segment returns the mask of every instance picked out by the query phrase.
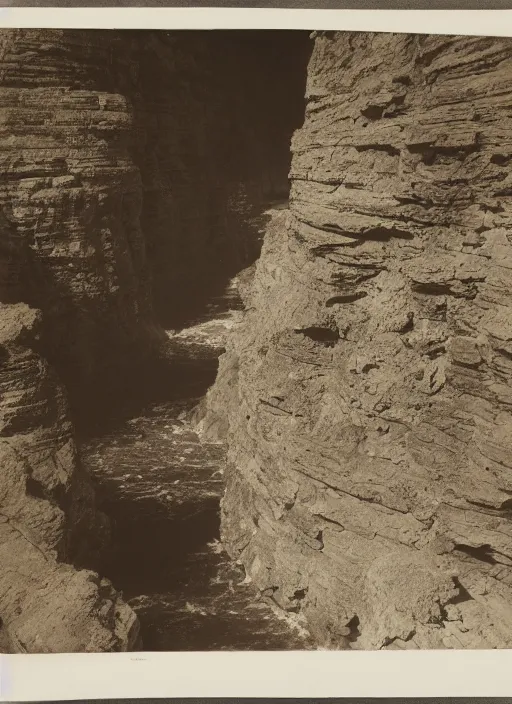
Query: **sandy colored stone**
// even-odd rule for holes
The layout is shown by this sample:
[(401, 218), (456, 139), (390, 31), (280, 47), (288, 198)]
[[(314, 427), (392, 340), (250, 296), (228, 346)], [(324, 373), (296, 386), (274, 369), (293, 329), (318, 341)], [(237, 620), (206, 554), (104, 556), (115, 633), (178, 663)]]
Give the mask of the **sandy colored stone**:
[(0, 406), (0, 562), (0, 611), (3, 648), (6, 652), (90, 652), (133, 649), (138, 637), (138, 622), (134, 614), (107, 580), (102, 580), (92, 570), (76, 569), (71, 564), (91, 560), (94, 553), (101, 550), (108, 539), (108, 524), (105, 516), (97, 511), (90, 479), (81, 468), (74, 441), (65, 394), (57, 377), (37, 351), (37, 340), (42, 321), (40, 313), (23, 303), (15, 304), (0, 304), (0, 391), (2, 402)]
[(203, 428), (212, 434), (225, 431), (230, 450), (222, 523), (223, 539), (233, 556), (242, 561), (250, 577), (285, 609), (300, 607), (319, 643), (336, 647), (371, 648), (503, 648), (512, 646), (511, 409), (511, 352), (510, 197), (512, 44), (509, 39), (338, 33), (318, 34), (309, 67), (305, 123), (294, 137), (290, 212), (276, 214), (268, 229), (254, 279), (245, 295), (247, 310), (222, 359), (217, 384), (209, 394)]

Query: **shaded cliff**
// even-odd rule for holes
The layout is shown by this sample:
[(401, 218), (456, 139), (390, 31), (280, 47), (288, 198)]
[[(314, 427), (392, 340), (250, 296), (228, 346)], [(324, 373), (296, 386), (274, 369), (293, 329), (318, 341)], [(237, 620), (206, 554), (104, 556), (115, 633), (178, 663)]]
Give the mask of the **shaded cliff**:
[[(294, 63), (291, 57), (276, 68), (273, 61), (279, 41), (274, 33), (248, 35), (247, 48), (232, 34), (47, 30), (1, 30), (0, 35), (0, 379), (0, 450), (3, 460), (0, 493), (2, 573), (0, 577), (0, 648), (16, 652), (46, 652), (124, 650), (134, 647), (138, 631), (137, 619), (108, 581), (91, 572), (109, 539), (108, 520), (96, 508), (93, 489), (77, 455), (72, 420), (83, 426), (95, 420), (122, 391), (135, 399), (167, 353), (163, 325), (180, 325), (239, 269), (251, 263), (259, 254), (262, 203), (286, 191), (289, 153), (282, 145), (293, 132), (296, 106), (277, 90)], [(266, 142), (262, 134), (272, 122), (266, 100), (275, 100), (281, 116)], [(301, 61), (306, 61), (307, 43), (302, 38)], [(256, 71), (258, 51), (264, 68)], [(286, 33), (293, 49), (296, 34)]]
[[(18, 301), (20, 289), (25, 300), (43, 310), (45, 318), (45, 350), (73, 391), (80, 383), (82, 393), (94, 377), (110, 375), (112, 359), (117, 371), (120, 359), (161, 341), (160, 324), (180, 325), (186, 317), (188, 300), (196, 295), (203, 307), (211, 293), (259, 255), (262, 202), (288, 193), (289, 140), (303, 108), (296, 96), (302, 95), (308, 46), (301, 33), (246, 33), (245, 40), (236, 33), (27, 30), (4, 31), (1, 36), (4, 49), (1, 78), (4, 146), (0, 155), (2, 217), (6, 224), (5, 289), (18, 285), (17, 293), (5, 294)], [(289, 48), (289, 57), (275, 67), (275, 58), (280, 45)], [(283, 91), (279, 89), (286, 81), (297, 84), (298, 90)]]
[(111, 584), (90, 570), (76, 569), (65, 563), (91, 564), (108, 539), (108, 524), (105, 517), (96, 510), (93, 492), (89, 479), (80, 467), (63, 387), (55, 373), (38, 352), (38, 339), (42, 326), (41, 313), (23, 303), (0, 304), (0, 456), (2, 471), (0, 486), (0, 549), (2, 568), (0, 575), (0, 650), (11, 652), (57, 652), (123, 650), (133, 647), (137, 639), (138, 627), (135, 615), (114, 590)]
[(70, 388), (82, 389), (109, 366), (110, 359), (120, 358), (120, 351), (146, 341), (146, 328), (151, 325), (151, 308), (144, 240), (139, 222), (141, 203), (140, 175), (131, 157), (132, 113), (128, 96), (121, 93), (118, 76), (130, 73), (129, 46), (123, 46), (117, 35), (106, 32), (15, 30), (3, 32), (2, 104), (3, 108), (1, 168), (1, 206), (12, 235), (11, 268), (15, 268), (23, 278), (18, 298), (43, 310), (44, 319), (42, 346), (48, 358), (54, 363)]
[(223, 507), (223, 540), (257, 585), (284, 609), (302, 613), (320, 643), (354, 648), (491, 648), (512, 646), (511, 399), (511, 186), (512, 130), (511, 113), (512, 41), (504, 39), (327, 33), (317, 36), (309, 68), (305, 125), (294, 135), (290, 211), (276, 214), (268, 230), (254, 277), (243, 287), (247, 311), (221, 361), (217, 383), (209, 395), (203, 430), (210, 435), (228, 435), (229, 469)]
[(137, 641), (137, 619), (109, 583), (90, 570), (75, 568), (71, 564), (93, 567), (108, 538), (108, 520), (96, 510), (92, 486), (78, 459), (63, 378), (78, 388), (97, 374), (108, 344), (116, 350), (133, 336), (146, 298), (144, 277), (134, 276), (134, 267), (143, 267), (143, 261), (127, 255), (126, 242), (140, 234), (137, 228), (138, 174), (128, 156), (126, 147), (130, 124), (126, 100), (113, 92), (107, 71), (109, 46), (103, 39), (89, 42), (78, 32), (3, 30), (0, 36), (2, 61), (0, 97), (2, 109), (0, 168), (0, 220), (1, 382), (0, 427), (2, 468), (0, 512), (2, 516), (0, 611), (5, 648), (12, 652), (45, 652), (127, 650)]

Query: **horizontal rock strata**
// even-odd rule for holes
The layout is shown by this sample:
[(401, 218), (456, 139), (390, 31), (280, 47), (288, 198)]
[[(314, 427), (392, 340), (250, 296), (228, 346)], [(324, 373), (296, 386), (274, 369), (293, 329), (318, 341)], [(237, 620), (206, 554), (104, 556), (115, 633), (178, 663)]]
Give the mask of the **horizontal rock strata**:
[(68, 561), (79, 563), (85, 555), (101, 549), (109, 535), (106, 519), (95, 510), (93, 492), (88, 478), (80, 468), (63, 388), (55, 374), (37, 351), (37, 340), (41, 327), (41, 314), (22, 303), (16, 304), (0, 304), (0, 461), (2, 469), (0, 488), (0, 604), (2, 649), (12, 652), (89, 652), (130, 649), (137, 642), (138, 626), (135, 616), (108, 582), (89, 570), (72, 568)]
[(2, 44), (1, 105), (2, 109), (0, 167), (0, 202), (9, 237), (7, 289), (18, 279), (18, 292), (11, 294), (11, 300), (23, 300), (42, 310), (44, 319), (42, 344), (47, 357), (59, 370), (70, 390), (82, 391), (117, 359), (117, 366), (127, 352), (146, 345), (154, 325), (151, 312), (149, 271), (140, 219), (142, 201), (140, 172), (133, 160), (134, 123), (132, 106), (127, 86), (137, 64), (130, 57), (131, 41), (121, 42), (118, 33), (51, 30), (4, 30), (0, 36)]
[(61, 378), (80, 389), (98, 374), (109, 353), (142, 337), (143, 315), (149, 311), (142, 238), (137, 216), (140, 209), (140, 178), (128, 152), (131, 124), (126, 98), (114, 92), (112, 78), (106, 70), (113, 46), (105, 32), (88, 37), (81, 32), (3, 30), (0, 34), (1, 57), (0, 88), (1, 123), (0, 178), (0, 446), (2, 473), (0, 480), (0, 608), (2, 648), (10, 652), (85, 652), (130, 650), (137, 640), (138, 626), (135, 616), (109, 582), (83, 566), (93, 565), (108, 539), (108, 521), (96, 510), (92, 486), (79, 461), (69, 412), (68, 395)]
[(509, 39), (327, 33), (317, 36), (309, 68), (305, 125), (293, 137), (292, 188), (290, 212), (277, 214), (267, 232), (262, 256), (245, 289), (247, 311), (221, 364), (218, 380), (209, 397), (204, 432), (228, 435), (230, 462), (223, 508), (223, 540), (261, 590), (284, 609), (302, 613), (320, 643), (337, 647), (370, 648), (499, 648), (512, 646), (512, 393), (512, 265), (512, 179), (509, 168), (512, 157), (512, 43)]
[[(269, 34), (248, 34), (245, 50), (235, 34), (58, 30), (0, 30), (0, 456), (3, 468), (0, 478), (0, 649), (16, 652), (103, 651), (131, 649), (136, 644), (138, 626), (133, 614), (107, 580), (81, 567), (95, 565), (94, 557), (108, 541), (108, 521), (96, 510), (91, 483), (79, 464), (71, 419), (92, 420), (128, 378), (133, 397), (138, 393), (133, 367), (160, 352), (167, 339), (161, 325), (179, 325), (188, 319), (188, 300), (196, 290), (221, 293), (232, 273), (254, 260), (260, 250), (261, 202), (286, 192), (289, 155), (286, 147), (303, 90), (290, 101), (280, 89), (293, 64), (293, 52), (275, 66), (276, 42)], [(259, 54), (266, 67), (263, 79), (255, 57)], [(275, 100), (277, 120), (264, 101)], [(303, 83), (306, 73), (298, 71), (296, 80)], [(297, 35), (287, 37), (292, 49)]]

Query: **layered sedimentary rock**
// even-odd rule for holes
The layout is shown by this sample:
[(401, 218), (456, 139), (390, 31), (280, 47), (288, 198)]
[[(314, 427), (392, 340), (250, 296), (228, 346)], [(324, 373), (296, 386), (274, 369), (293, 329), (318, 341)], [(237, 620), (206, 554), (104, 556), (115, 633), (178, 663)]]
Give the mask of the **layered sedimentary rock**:
[(103, 66), (108, 63), (110, 45), (102, 35), (87, 38), (78, 32), (4, 31), (0, 34), (2, 62), (0, 100), (2, 109), (0, 165), (0, 351), (0, 447), (2, 474), (0, 481), (1, 548), (0, 607), (3, 648), (11, 652), (47, 652), (125, 650), (135, 646), (138, 628), (135, 616), (109, 582), (88, 569), (71, 566), (92, 566), (108, 539), (108, 522), (96, 509), (91, 482), (80, 467), (63, 379), (79, 388), (94, 378), (109, 355), (136, 339), (148, 306), (138, 215), (140, 193), (138, 172), (126, 152), (131, 125), (125, 97), (115, 94)]
[[(88, 423), (109, 398), (104, 388), (118, 390), (126, 377), (135, 396), (137, 375), (125, 376), (167, 341), (161, 324), (186, 321), (187, 301), (194, 289), (205, 289), (205, 278), (222, 289), (231, 273), (255, 259), (259, 249), (258, 202), (282, 194), (288, 169), (287, 143), (294, 106), (278, 88), (293, 62), (291, 58), (274, 68), (275, 43), (260, 35), (251, 37), (267, 67), (265, 79), (258, 73), (255, 48), (244, 49), (235, 36), (195, 33), (35, 30), (0, 31), (0, 451), (3, 469), (0, 478), (0, 549), (3, 563), (0, 578), (0, 648), (24, 652), (128, 650), (137, 642), (137, 624), (133, 614), (110, 584), (88, 569), (108, 540), (108, 522), (96, 509), (92, 488), (77, 455), (68, 399), (72, 400), (72, 416)], [(273, 120), (264, 99), (268, 94), (280, 102), (280, 120)], [(275, 123), (272, 139), (262, 140), (266, 126)]]
[(75, 445), (64, 391), (56, 375), (37, 351), (42, 322), (40, 313), (23, 303), (0, 305), (0, 462), (2, 470), (0, 485), (0, 582), (1, 650), (12, 652), (55, 652), (125, 650), (134, 646), (138, 633), (138, 625), (134, 614), (115, 591), (109, 581), (86, 569), (76, 569), (66, 562), (80, 563), (102, 548), (108, 536), (106, 517), (96, 511), (92, 487), (80, 467)]
[[(0, 159), (2, 216), (5, 226), (6, 287), (22, 272), (24, 297), (44, 311), (47, 353), (74, 387), (81, 378), (85, 386), (106, 367), (109, 357), (116, 360), (159, 335), (152, 311), (153, 298), (161, 321), (176, 322), (190, 297), (219, 280), (225, 286), (228, 277), (255, 259), (260, 250), (258, 216), (261, 201), (286, 192), (288, 165), (287, 144), (297, 120), (296, 97), (303, 92), (305, 54), (293, 48), (308, 46), (289, 32), (290, 58), (277, 68), (273, 59), (278, 42), (257, 34), (244, 43), (231, 34), (203, 33), (16, 30), (2, 32), (2, 148)], [(279, 87), (289, 73), (299, 86), (289, 101)], [(279, 119), (274, 119), (264, 99), (272, 97)], [(294, 78), (290, 63), (297, 54), (299, 64)]]
[(129, 47), (124, 47), (115, 33), (44, 30), (2, 31), (2, 74), (1, 78), (2, 134), (0, 201), (8, 235), (6, 257), (11, 272), (5, 285), (11, 289), (17, 278), (19, 291), (10, 299), (23, 300), (41, 309), (44, 315), (43, 344), (46, 354), (71, 386), (87, 385), (115, 357), (146, 338), (146, 328), (152, 323), (144, 240), (140, 226), (141, 193), (140, 175), (130, 153), (133, 121), (128, 97), (121, 93), (119, 75), (130, 74)]
[(291, 210), (277, 214), (267, 232), (261, 257), (243, 288), (247, 311), (222, 360), (217, 383), (209, 397), (204, 432), (227, 435), (230, 449), (223, 517), (223, 541), (263, 592), (287, 610), (301, 612), (320, 643), (341, 647), (370, 648), (496, 648), (512, 646), (512, 394), (512, 239), (512, 179), (509, 168), (512, 157), (512, 42), (508, 39), (330, 33), (317, 36), (309, 68), (305, 124), (293, 139)]

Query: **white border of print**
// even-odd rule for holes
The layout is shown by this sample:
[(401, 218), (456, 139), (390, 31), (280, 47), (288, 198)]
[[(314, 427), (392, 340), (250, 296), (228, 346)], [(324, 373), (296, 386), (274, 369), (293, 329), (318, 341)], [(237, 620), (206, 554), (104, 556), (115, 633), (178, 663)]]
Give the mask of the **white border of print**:
[(1, 701), (14, 702), (133, 698), (240, 697), (299, 698), (356, 697), (460, 697), (469, 700), (473, 697), (505, 697), (511, 695), (512, 650), (461, 651), (451, 650), (417, 651), (345, 651), (247, 652), (27, 655), (3, 656), (1, 663), (2, 688)]
[[(474, 651), (369, 651), (152, 653), (36, 655), (0, 655), (0, 700), (5, 702), (180, 697), (316, 697), (507, 697), (512, 695), (512, 650)], [(439, 10), (380, 10), (317, 10), (174, 8), (0, 8), (0, 27), (110, 28), (209, 29), (323, 29), (500, 36), (512, 36), (512, 10)]]
[[(284, 29), (399, 32), (431, 34), (461, 34), (481, 36), (512, 36), (512, 10), (322, 10), (239, 8), (235, 9), (217, 8), (147, 8), (143, 7), (97, 8), (78, 7), (72, 8), (0, 7), (0, 27), (27, 28), (51, 28), (165, 29)], [(10, 0), (0, 0), (6, 4)]]

